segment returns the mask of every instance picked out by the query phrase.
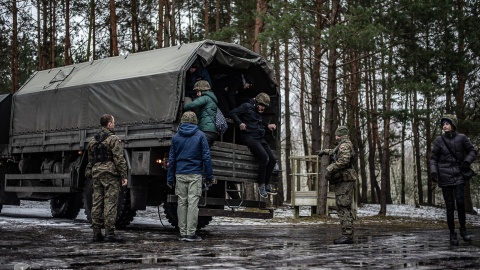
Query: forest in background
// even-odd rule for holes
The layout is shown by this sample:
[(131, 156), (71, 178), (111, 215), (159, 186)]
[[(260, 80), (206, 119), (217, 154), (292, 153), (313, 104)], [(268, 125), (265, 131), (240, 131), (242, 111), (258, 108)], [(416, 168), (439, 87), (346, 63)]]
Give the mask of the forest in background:
[[(281, 160), (286, 190), (280, 189), (284, 201), (290, 201), (290, 156), (310, 155), (323, 148), (333, 148), (334, 132), (338, 125), (347, 125), (355, 148), (359, 178), (359, 203), (380, 203), (380, 215), (386, 215), (387, 204), (395, 203), (420, 205), (424, 204), (437, 205), (442, 203), (439, 190), (429, 178), (429, 159), (433, 141), (441, 132), (439, 120), (444, 113), (457, 114), (459, 132), (467, 134), (478, 150), (480, 143), (480, 30), (480, 2), (473, 0), (381, 0), (113, 0), (8, 0), (0, 2), (0, 94), (13, 93), (36, 71), (103, 58), (172, 46), (207, 39), (237, 43), (266, 57), (274, 67), (282, 99)], [(479, 208), (480, 184), (475, 177), (466, 187), (467, 210), (472, 213), (474, 204)], [(322, 177), (320, 182), (318, 214), (324, 215), (328, 184)], [(321, 172), (328, 164), (328, 157), (321, 160)], [(478, 160), (473, 166), (479, 173)]]

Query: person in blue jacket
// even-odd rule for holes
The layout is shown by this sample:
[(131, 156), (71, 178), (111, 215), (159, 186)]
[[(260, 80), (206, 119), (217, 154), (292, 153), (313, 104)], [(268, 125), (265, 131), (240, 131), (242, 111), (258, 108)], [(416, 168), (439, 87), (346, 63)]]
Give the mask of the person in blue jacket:
[(167, 178), (167, 185), (172, 189), (175, 181), (175, 193), (178, 197), (178, 205), (177, 209), (178, 221), (178, 225), (180, 232), (180, 241), (200, 241), (203, 239), (196, 234), (198, 219), (198, 204), (202, 191), (202, 175), (205, 167), (205, 175), (207, 183), (213, 183), (213, 177), (211, 157), (208, 143), (204, 133), (197, 126), (197, 118), (194, 112), (188, 111), (182, 115), (181, 122), (179, 129), (172, 139), (169, 157), (169, 162)]

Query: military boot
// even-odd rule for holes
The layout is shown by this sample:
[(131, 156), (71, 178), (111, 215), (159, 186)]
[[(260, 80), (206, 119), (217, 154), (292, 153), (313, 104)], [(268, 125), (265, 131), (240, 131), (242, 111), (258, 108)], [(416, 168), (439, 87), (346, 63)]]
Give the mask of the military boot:
[(343, 235), (343, 236), (339, 238), (334, 240), (334, 244), (353, 244), (354, 242), (353, 238), (351, 236)]
[(93, 242), (102, 242), (104, 239), (104, 237), (101, 231), (94, 231), (93, 240)]
[(466, 228), (460, 228), (460, 235), (466, 243), (467, 242), (471, 242), (472, 240), (470, 235), (467, 235)]
[(457, 238), (457, 234), (454, 232), (452, 233), (450, 233), (450, 244), (453, 245), (458, 245), (459, 243)]

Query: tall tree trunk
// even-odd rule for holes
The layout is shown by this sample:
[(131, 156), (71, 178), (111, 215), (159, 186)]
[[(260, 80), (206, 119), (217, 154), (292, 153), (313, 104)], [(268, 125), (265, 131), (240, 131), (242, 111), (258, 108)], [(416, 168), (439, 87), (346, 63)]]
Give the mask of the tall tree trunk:
[(406, 172), (405, 167), (406, 169), (405, 149), (406, 135), (406, 131), (408, 115), (409, 108), (408, 104), (409, 104), (408, 98), (409, 96), (408, 89), (406, 89), (405, 99), (404, 104), (404, 111), (402, 119), (402, 129), (401, 142), (402, 140), (401, 149), (401, 181), (400, 200), (401, 204), (405, 204), (406, 202)]
[(209, 0), (205, 0), (204, 5), (204, 15), (205, 27), (205, 31), (204, 38), (207, 38), (209, 34)]
[(287, 188), (287, 192), (286, 201), (290, 202), (291, 200), (292, 185), (291, 182), (291, 168), (290, 157), (292, 152), (291, 123), (290, 96), (290, 85), (289, 50), (289, 37), (285, 38), (284, 51), (284, 83), (285, 117), (285, 158), (286, 166)]
[(110, 19), (111, 39), (111, 48), (113, 56), (118, 56), (119, 54), (118, 44), (117, 35), (116, 16), (116, 13), (115, 0), (110, 0)]
[[(430, 174), (430, 168), (429, 163), (431, 155), (432, 145), (431, 125), (430, 124), (426, 124), (426, 135), (425, 133), (426, 140), (425, 138), (426, 148), (425, 161), (427, 172), (427, 183), (428, 187), (427, 194), (427, 201), (429, 205), (434, 205), (435, 202), (434, 197), (434, 185), (431, 180), (429, 176)], [(427, 112), (431, 112), (431, 104), (433, 103), (431, 95), (428, 92), (427, 97)], [(426, 123), (431, 123), (431, 120), (430, 113), (426, 113)]]
[[(286, 166), (285, 170), (286, 172), (286, 178), (281, 177), (279, 180), (279, 183), (277, 187), (278, 193), (276, 197), (276, 202), (278, 206), (282, 205), (285, 198), (284, 181), (287, 181), (287, 194), (290, 192), (288, 188), (290, 180), (290, 161), (287, 155), (285, 162)], [(275, 39), (274, 54), (274, 60), (275, 78), (278, 83), (280, 88), (280, 62), (281, 64), (280, 57), (280, 42), (278, 38)], [(282, 145), (280, 140), (277, 140), (277, 148), (275, 149), (281, 150)], [(282, 162), (278, 162), (279, 169), (282, 173)], [(288, 153), (286, 150), (286, 156)], [(287, 126), (287, 124), (284, 125)]]
[(94, 32), (93, 30), (95, 19), (94, 21), (95, 7), (95, 0), (90, 0), (90, 7), (89, 5), (90, 10), (89, 25), (89, 30), (87, 46), (87, 59), (85, 60), (89, 61), (90, 59), (91, 51), (91, 42), (93, 38), (92, 36)]
[(138, 15), (136, 9), (136, 0), (131, 0), (131, 12), (132, 22), (131, 26), (132, 36), (132, 52), (135, 53), (136, 51), (136, 47), (137, 39), (136, 41), (137, 35), (136, 30), (138, 29), (136, 26), (138, 22), (137, 21), (137, 17)]
[(413, 123), (412, 127), (414, 143), (415, 165), (416, 170), (416, 174), (415, 176), (417, 184), (418, 202), (420, 205), (424, 203), (423, 198), (423, 185), (421, 171), (422, 173), (421, 164), (420, 138), (419, 130), (418, 128), (420, 123), (417, 106), (418, 106), (418, 90), (413, 87), (413, 100), (412, 98), (413, 104)]
[(170, 4), (170, 0), (165, 0), (165, 4), (164, 23), (164, 47), (170, 47), (170, 36), (171, 38), (170, 31), (170, 18), (171, 14), (170, 13), (171, 9)]
[[(377, 179), (375, 161), (376, 147), (378, 139), (377, 114), (376, 101), (374, 97), (376, 96), (375, 90), (374, 81), (375, 74), (372, 75), (373, 71), (368, 72), (366, 71), (366, 80), (365, 84), (367, 88), (366, 87), (367, 101), (367, 109), (370, 113), (367, 116), (367, 139), (369, 147), (369, 156), (368, 154), (369, 169), (371, 192), (371, 203), (377, 203), (380, 197), (380, 188)], [(369, 61), (365, 70), (373, 70), (373, 64)], [(369, 60), (373, 62), (373, 58)]]
[(19, 67), (18, 60), (19, 62), (18, 43), (18, 11), (17, 7), (16, 0), (12, 0), (12, 18), (13, 22), (12, 29), (12, 65), (11, 69), (12, 83), (11, 94), (15, 93), (19, 88), (19, 78), (18, 71)]
[[(390, 114), (391, 106), (391, 94), (393, 86), (392, 80), (392, 76), (390, 67), (392, 67), (393, 57), (393, 46), (389, 46), (390, 48), (388, 56), (387, 54), (388, 59), (387, 70), (382, 69), (382, 81), (383, 97), (382, 101), (383, 105), (383, 136), (383, 154), (381, 160), (381, 188), (380, 207), (379, 216), (386, 216), (387, 208), (387, 203), (391, 204), (390, 178), (390, 124), (391, 118)], [(385, 62), (382, 58), (383, 64)]]
[(175, 20), (175, 0), (171, 0), (171, 9), (170, 24), (171, 42), (172, 46), (175, 46), (176, 44), (176, 37)]
[(162, 48), (163, 46), (163, 37), (164, 19), (164, 15), (163, 11), (164, 7), (164, 0), (159, 0), (158, 3), (159, 7), (158, 12), (158, 19), (159, 21), (157, 35), (157, 48)]
[[(360, 72), (359, 67), (360, 63), (358, 51), (355, 50), (350, 53), (350, 82), (351, 80), (349, 92), (347, 96), (348, 103), (347, 104), (349, 115), (347, 123), (348, 123), (352, 136), (351, 135), (353, 146), (354, 144), (355, 157), (359, 158), (362, 141), (361, 134), (361, 128), (359, 120), (360, 118), (359, 100), (360, 84)], [(360, 199), (360, 191), (358, 187), (359, 182), (357, 180), (356, 197)], [(359, 172), (358, 162), (355, 162), (354, 167), (355, 165), (356, 172)], [(357, 199), (357, 203), (359, 202)], [(366, 179), (365, 184), (366, 186)]]
[(56, 19), (55, 12), (56, 8), (55, 7), (56, 5), (54, 0), (50, 0), (50, 20), (49, 18), (50, 24), (50, 68), (55, 68), (55, 56), (56, 58), (55, 48), (56, 38), (55, 40), (56, 34)]
[[(304, 155), (307, 156), (309, 155), (309, 147), (307, 139), (306, 115), (305, 100), (306, 93), (305, 84), (305, 77), (304, 56), (303, 39), (301, 29), (299, 29), (298, 37), (299, 39), (298, 46), (300, 65), (300, 71), (299, 69), (300, 77), (300, 101), (299, 108), (300, 106), (301, 129), (301, 133), (303, 145)], [(308, 171), (312, 168), (307, 168)]]
[(266, 9), (266, 0), (257, 0), (257, 9), (256, 7), (257, 14), (255, 20), (254, 40), (253, 47), (253, 51), (259, 54), (261, 53), (261, 43), (258, 39), (260, 33), (261, 33), (263, 26), (263, 21), (261, 17), (265, 13)]
[(70, 17), (70, 0), (65, 0), (65, 9), (66, 7), (65, 14), (65, 30), (66, 32), (65, 37), (65, 41), (64, 60), (64, 64), (66, 65), (70, 65), (72, 64), (70, 54), (69, 55), (71, 45), (70, 38), (70, 21), (69, 23)]
[[(338, 113), (336, 71), (337, 67), (336, 63), (337, 59), (337, 49), (334, 45), (330, 45), (328, 56), (327, 85), (327, 89), (325, 109), (325, 117), (324, 132), (323, 149), (332, 148), (335, 142), (334, 130), (339, 124), (337, 119)], [(326, 213), (326, 205), (328, 189), (328, 184), (324, 177), (324, 173), (329, 163), (329, 159), (328, 156), (323, 156), (321, 163), (321, 168), (322, 172), (320, 182), (320, 188), (317, 205), (319, 214), (324, 216)], [(331, 27), (336, 25), (337, 18), (338, 16), (339, 0), (332, 0), (332, 7), (330, 17)]]
[(41, 21), (41, 9), (40, 0), (37, 0), (37, 7), (36, 5), (37, 11), (37, 55), (38, 67), (37, 65), (38, 70), (42, 70), (42, 40)]
[[(316, 153), (321, 147), (322, 139), (320, 114), (320, 110), (322, 102), (321, 97), (322, 97), (320, 79), (320, 64), (322, 53), (320, 42), (320, 33), (323, 27), (323, 19), (322, 15), (323, 9), (323, 0), (316, 0), (316, 4), (315, 9), (316, 9), (315, 28), (316, 33), (313, 38), (314, 46), (314, 54), (312, 74), (311, 103), (311, 136), (312, 146), (311, 152)], [(317, 202), (317, 206), (324, 205), (324, 198), (326, 198), (328, 190), (328, 184), (322, 176), (319, 180), (319, 185), (318, 196), (323, 198)], [(324, 210), (320, 210), (320, 207), (317, 207), (317, 214), (325, 214)]]
[(48, 44), (47, 39), (48, 35), (47, 30), (48, 15), (47, 8), (48, 3), (47, 0), (42, 0), (42, 5), (43, 15), (42, 13), (43, 21), (43, 26), (42, 33), (43, 31), (42, 38), (42, 63), (41, 70), (45, 70), (47, 68), (48, 58), (47, 52)]

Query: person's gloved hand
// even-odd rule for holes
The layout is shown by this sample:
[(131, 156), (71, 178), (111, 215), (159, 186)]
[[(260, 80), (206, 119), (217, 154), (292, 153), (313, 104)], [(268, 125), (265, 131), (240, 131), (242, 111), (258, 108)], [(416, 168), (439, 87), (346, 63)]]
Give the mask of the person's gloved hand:
[(470, 168), (470, 164), (471, 166), (470, 162), (466, 161), (463, 161), (461, 165), (461, 169), (466, 169)]
[(431, 180), (436, 183), (438, 182), (438, 174), (436, 172), (432, 172), (431, 175)]
[(167, 186), (171, 189), (173, 189), (174, 184), (173, 181), (167, 181)]
[(318, 152), (317, 150), (317, 154), (320, 158), (321, 157), (324, 155), (329, 154), (324, 150), (319, 150)]

